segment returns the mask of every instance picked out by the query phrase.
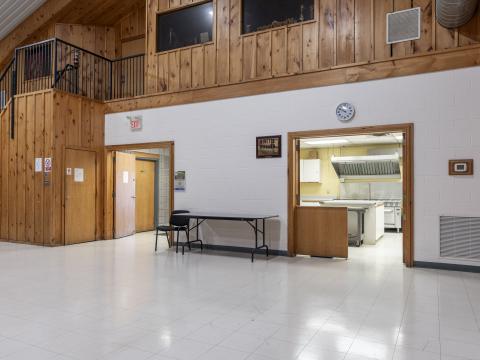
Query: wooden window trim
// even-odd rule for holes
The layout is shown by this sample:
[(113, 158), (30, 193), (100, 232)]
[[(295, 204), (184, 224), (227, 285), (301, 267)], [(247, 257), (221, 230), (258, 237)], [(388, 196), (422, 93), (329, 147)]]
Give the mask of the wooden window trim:
[[(205, 0), (182, 5), (162, 11), (155, 11), (155, 27), (154, 25), (155, 32), (155, 55), (159, 56), (179, 51), (192, 49), (199, 47), (212, 45), (216, 43), (217, 9), (217, 0)], [(202, 5), (208, 3), (212, 3), (213, 7), (213, 13), (212, 36), (212, 40), (204, 43), (191, 45), (169, 50), (161, 51), (157, 51), (157, 44), (158, 26), (157, 21), (159, 15), (163, 15), (174, 12), (186, 9), (191, 7), (198, 6)]]

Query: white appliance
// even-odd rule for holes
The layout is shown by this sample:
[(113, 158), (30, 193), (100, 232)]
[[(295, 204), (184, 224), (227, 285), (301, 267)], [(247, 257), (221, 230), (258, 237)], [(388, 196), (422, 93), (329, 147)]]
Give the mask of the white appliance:
[(321, 183), (321, 159), (301, 159), (300, 162), (300, 181), (303, 183)]
[(396, 229), (399, 233), (402, 228), (402, 200), (388, 200), (383, 203), (385, 204), (384, 211), (384, 223), (386, 229)]

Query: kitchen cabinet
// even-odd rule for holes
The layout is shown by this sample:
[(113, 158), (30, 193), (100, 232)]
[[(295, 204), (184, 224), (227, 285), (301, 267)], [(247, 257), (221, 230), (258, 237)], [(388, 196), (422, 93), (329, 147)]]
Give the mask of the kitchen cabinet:
[(321, 183), (321, 159), (301, 159), (300, 162), (300, 181), (304, 183)]
[[(369, 245), (375, 245), (380, 238), (384, 235), (384, 203), (380, 201), (354, 200), (335, 200), (331, 201), (322, 201), (322, 206), (345, 207), (349, 209), (363, 208), (365, 210), (363, 232), (363, 243)], [(358, 234), (358, 225), (357, 227), (358, 220), (357, 215), (354, 211), (349, 211), (349, 233), (354, 234)]]

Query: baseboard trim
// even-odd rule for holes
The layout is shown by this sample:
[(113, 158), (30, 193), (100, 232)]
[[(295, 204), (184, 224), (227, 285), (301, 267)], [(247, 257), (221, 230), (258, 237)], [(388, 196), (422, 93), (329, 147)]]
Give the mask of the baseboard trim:
[(476, 273), (480, 273), (480, 266), (465, 265), (455, 264), (441, 263), (433, 262), (415, 261), (414, 263), (414, 267), (432, 269), (441, 270), (456, 271)]
[[(231, 246), (205, 244), (203, 244), (204, 249), (216, 251), (234, 252), (239, 253), (246, 253), (251, 254), (253, 248)], [(278, 256), (288, 256), (288, 252), (280, 250), (269, 249), (269, 255)], [(200, 244), (195, 243), (190, 246), (196, 249), (200, 249)], [(260, 249), (262, 250), (257, 250), (256, 254), (265, 254), (265, 249)], [(175, 242), (174, 247), (177, 246)], [(182, 243), (179, 243), (180, 247)]]

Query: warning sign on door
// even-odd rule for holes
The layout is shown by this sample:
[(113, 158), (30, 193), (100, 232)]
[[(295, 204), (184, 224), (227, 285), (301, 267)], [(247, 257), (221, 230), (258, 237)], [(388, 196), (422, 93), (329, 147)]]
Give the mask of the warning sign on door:
[(49, 173), (52, 172), (52, 158), (45, 158), (44, 163), (44, 171), (45, 173)]

